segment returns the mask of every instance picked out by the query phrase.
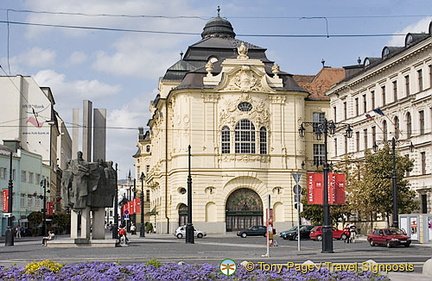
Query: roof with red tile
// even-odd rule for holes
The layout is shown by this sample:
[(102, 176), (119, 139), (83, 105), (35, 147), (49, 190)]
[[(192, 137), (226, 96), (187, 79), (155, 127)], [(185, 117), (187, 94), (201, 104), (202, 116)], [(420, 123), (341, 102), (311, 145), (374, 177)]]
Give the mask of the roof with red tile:
[(314, 75), (294, 75), (294, 80), (304, 89), (310, 93), (308, 97), (309, 100), (329, 100), (329, 97), (325, 95), (325, 92), (329, 90), (333, 85), (339, 82), (345, 78), (345, 68), (339, 68), (323, 67), (318, 74)]

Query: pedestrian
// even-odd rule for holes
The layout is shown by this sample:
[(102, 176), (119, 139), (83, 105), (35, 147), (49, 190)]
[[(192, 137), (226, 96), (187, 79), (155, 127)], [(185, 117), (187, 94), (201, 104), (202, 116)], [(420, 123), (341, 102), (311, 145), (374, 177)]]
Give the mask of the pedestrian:
[(129, 244), (129, 239), (127, 237), (127, 232), (125, 228), (123, 227), (121, 228), (120, 228), (118, 233), (119, 235), (121, 245), (122, 244), (125, 244), (123, 245)]
[(42, 242), (42, 246), (47, 246), (47, 241), (49, 240), (53, 240), (55, 236), (54, 232), (48, 231), (48, 236), (44, 237), (43, 236)]
[(355, 243), (355, 239), (357, 235), (357, 229), (355, 224), (354, 223), (350, 223), (352, 224), (349, 224), (350, 234), (350, 241), (351, 243)]
[(131, 235), (136, 235), (136, 225), (133, 223), (132, 223), (130, 228), (131, 232)]
[(351, 234), (350, 229), (348, 223), (344, 229), (343, 234), (344, 236), (345, 234), (345, 238), (344, 243), (350, 243), (350, 238)]
[(15, 229), (15, 237), (17, 238), (21, 238), (21, 226), (17, 225)]

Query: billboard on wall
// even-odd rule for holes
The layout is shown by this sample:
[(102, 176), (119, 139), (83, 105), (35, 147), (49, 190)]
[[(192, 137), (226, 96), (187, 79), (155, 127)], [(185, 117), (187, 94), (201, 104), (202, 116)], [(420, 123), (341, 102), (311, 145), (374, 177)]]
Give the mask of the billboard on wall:
[[(345, 175), (343, 174), (328, 173), (328, 204), (338, 205), (345, 204)], [(308, 201), (307, 199), (308, 204), (323, 204), (324, 182), (324, 175), (321, 173), (309, 173), (307, 176), (308, 196), (307, 194)]]

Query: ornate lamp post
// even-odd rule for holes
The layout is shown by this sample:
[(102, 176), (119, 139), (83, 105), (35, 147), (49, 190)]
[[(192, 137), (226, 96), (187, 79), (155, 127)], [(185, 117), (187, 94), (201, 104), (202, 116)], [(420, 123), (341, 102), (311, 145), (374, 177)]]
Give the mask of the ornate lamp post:
[[(399, 227), (398, 218), (398, 209), (397, 188), (397, 180), (396, 159), (396, 153), (395, 149), (397, 141), (395, 137), (392, 137), (391, 143), (392, 151), (392, 177), (391, 175), (392, 181), (392, 185), (393, 207), (393, 216), (392, 227), (398, 228)], [(378, 146), (376, 142), (374, 142), (373, 147), (374, 152), (378, 152)], [(411, 152), (415, 151), (414, 150), (414, 146), (411, 141), (409, 147)]]
[[(328, 178), (329, 168), (327, 148), (327, 142), (328, 134), (335, 134), (337, 122), (329, 121), (325, 118), (322, 122), (303, 122), (298, 130), (300, 137), (304, 137), (306, 129), (305, 129), (304, 125), (310, 125), (314, 126), (317, 140), (321, 140), (323, 134), (324, 136), (324, 161), (323, 166), (324, 180), (323, 201), (323, 205), (324, 221), (323, 228), (322, 253), (333, 253), (333, 241), (331, 221), (330, 212), (330, 206), (328, 202)], [(346, 133), (347, 138), (352, 138), (352, 130), (350, 125), (344, 124), (342, 125), (347, 126)]]
[(115, 188), (114, 207), (114, 225), (112, 231), (112, 239), (118, 239), (118, 166), (116, 162), (115, 167)]
[(47, 230), (46, 217), (47, 210), (46, 209), (47, 202), (46, 197), (46, 193), (48, 192), (49, 194), (50, 190), (46, 191), (49, 186), (49, 182), (47, 182), (47, 179), (43, 179), (40, 183), (40, 186), (43, 187), (44, 191), (43, 198), (43, 210), (42, 208), (43, 214), (43, 220), (42, 231), (42, 235), (45, 236), (47, 235), (46, 230)]
[(140, 178), (141, 182), (141, 193), (140, 197), (141, 205), (140, 203), (141, 211), (141, 220), (140, 233), (140, 237), (145, 237), (145, 232), (144, 215), (144, 183), (145, 175), (142, 171)]
[(5, 246), (14, 246), (14, 236), (12, 228), (13, 218), (12, 214), (13, 212), (13, 170), (12, 161), (13, 153), (11, 150), (10, 155), (10, 166), (9, 173), (8, 194), (8, 211), (9, 215), (8, 219), (8, 223), (5, 235)]
[(194, 244), (194, 228), (192, 222), (192, 187), (191, 166), (191, 147), (189, 144), (188, 149), (188, 166), (187, 187), (187, 195), (188, 209), (188, 213), (186, 229), (186, 240), (185, 238), (186, 243)]

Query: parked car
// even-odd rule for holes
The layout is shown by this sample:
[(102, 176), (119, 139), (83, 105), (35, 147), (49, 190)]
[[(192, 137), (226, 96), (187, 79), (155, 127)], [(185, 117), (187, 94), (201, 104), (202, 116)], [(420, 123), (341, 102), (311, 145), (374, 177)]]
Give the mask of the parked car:
[[(322, 241), (323, 237), (322, 228), (322, 226), (315, 226), (310, 232), (310, 236), (309, 236), (311, 240), (315, 240)], [(343, 230), (338, 230), (337, 228), (333, 227), (332, 228), (332, 236), (333, 238), (338, 240), (343, 239), (344, 241), (347, 237)]]
[[(186, 236), (186, 227), (185, 225), (183, 226), (178, 227), (174, 234), (178, 239), (180, 239)], [(206, 232), (204, 232), (194, 228), (194, 236), (198, 238), (202, 238), (206, 236), (207, 235)]]
[(389, 248), (394, 246), (403, 245), (406, 247), (409, 247), (411, 243), (411, 239), (406, 234), (403, 230), (396, 228), (386, 228), (382, 229), (376, 229), (371, 233), (367, 235), (367, 240), (371, 246), (380, 245), (384, 245)]
[[(280, 237), (286, 240), (288, 239), (291, 240), (297, 240), (298, 230), (297, 226), (295, 226), (288, 230), (284, 231), (279, 234)], [(312, 225), (300, 225), (300, 235), (301, 239), (305, 238), (308, 239), (310, 234), (310, 231), (315, 227)]]
[(253, 226), (248, 229), (239, 231), (237, 232), (237, 236), (239, 236), (243, 238), (245, 238), (248, 236), (266, 236), (266, 226)]

